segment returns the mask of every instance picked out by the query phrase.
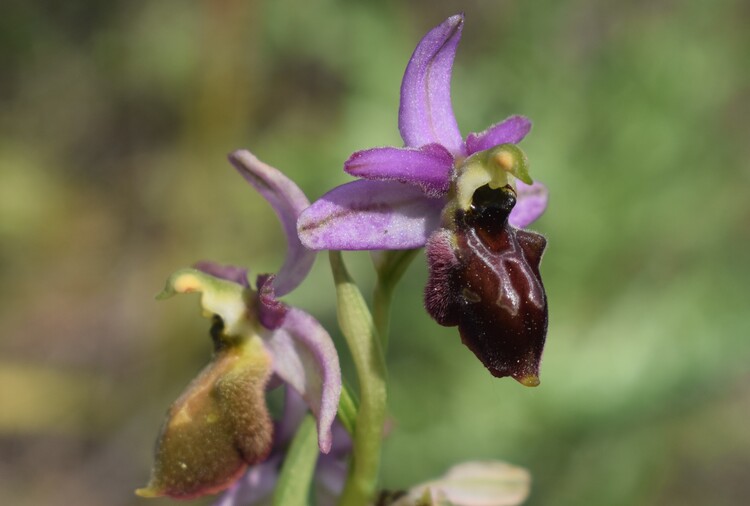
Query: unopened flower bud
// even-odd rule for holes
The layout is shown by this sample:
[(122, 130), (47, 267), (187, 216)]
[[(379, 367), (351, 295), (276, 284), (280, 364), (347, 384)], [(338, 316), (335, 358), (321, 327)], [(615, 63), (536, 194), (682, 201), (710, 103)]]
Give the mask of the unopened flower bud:
[(522, 504), (529, 495), (531, 477), (527, 470), (499, 461), (478, 461), (463, 463), (456, 465), (440, 478), (415, 486), (405, 495), (394, 502), (388, 503), (392, 506), (516, 506)]

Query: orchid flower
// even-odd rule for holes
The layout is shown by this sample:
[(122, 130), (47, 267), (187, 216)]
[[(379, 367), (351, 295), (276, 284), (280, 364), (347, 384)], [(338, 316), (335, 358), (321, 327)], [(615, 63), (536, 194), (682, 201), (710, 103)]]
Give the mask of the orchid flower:
[(464, 20), (462, 15), (454, 15), (428, 32), (417, 46), (407, 66), (400, 90), (399, 128), (405, 147), (381, 147), (355, 152), (344, 164), (345, 171), (362, 179), (332, 189), (301, 214), (297, 226), (302, 243), (310, 249), (359, 250), (398, 250), (418, 248), (426, 245), (430, 276), (425, 292), (425, 308), (440, 325), (458, 326), (463, 341), (496, 377), (511, 376), (524, 385), (538, 385), (539, 365), (547, 328), (547, 302), (538, 267), (547, 241), (542, 236), (520, 228), (528, 226), (546, 210), (547, 188), (529, 178), (527, 156), (516, 146), (532, 128), (526, 117), (513, 116), (478, 133), (471, 133), (464, 139), (459, 131), (450, 100), (450, 82), (453, 63)]
[[(296, 234), (296, 220), (309, 201), (294, 183), (277, 170), (263, 163), (246, 150), (230, 154), (230, 161), (247, 181), (273, 206), (287, 233), (288, 251), (286, 261), (277, 275), (257, 276), (256, 289), (251, 288), (245, 269), (202, 262), (193, 267), (177, 271), (168, 280), (159, 299), (182, 293), (199, 293), (203, 314), (212, 320), (210, 332), (214, 345), (214, 353), (211, 361), (170, 408), (158, 440), (154, 467), (149, 485), (137, 491), (140, 496), (151, 497), (166, 495), (177, 498), (192, 498), (226, 489), (241, 477), (248, 466), (257, 466), (271, 455), (274, 429), (265, 403), (265, 390), (283, 383), (299, 394), (316, 418), (320, 452), (329, 453), (333, 442), (332, 425), (336, 415), (341, 387), (341, 376), (337, 353), (329, 334), (312, 316), (298, 308), (287, 306), (275, 297), (292, 291), (308, 273), (315, 254), (302, 246)], [(261, 467), (253, 467), (245, 482), (263, 472)]]

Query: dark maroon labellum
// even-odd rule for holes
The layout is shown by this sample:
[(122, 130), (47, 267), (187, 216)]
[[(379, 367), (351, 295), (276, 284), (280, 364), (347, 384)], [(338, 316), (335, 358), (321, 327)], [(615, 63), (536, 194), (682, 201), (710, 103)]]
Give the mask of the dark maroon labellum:
[(454, 230), (442, 229), (434, 233), (427, 244), (427, 251), (430, 275), (425, 293), (425, 304), (428, 311), (437, 322), (446, 326), (458, 326), (464, 344), (471, 349), (495, 377), (511, 376), (524, 385), (535, 386), (539, 383), (539, 366), (546, 335), (548, 319), (547, 301), (539, 270), (540, 261), (546, 245), (546, 239), (541, 235), (512, 227), (506, 220), (516, 201), (514, 192), (509, 186), (493, 190), (485, 185), (475, 191), (470, 210), (456, 210)]

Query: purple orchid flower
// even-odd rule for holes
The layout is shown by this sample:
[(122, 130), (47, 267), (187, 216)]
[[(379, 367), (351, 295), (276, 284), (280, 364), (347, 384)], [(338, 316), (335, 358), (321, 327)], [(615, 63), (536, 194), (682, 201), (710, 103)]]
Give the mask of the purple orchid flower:
[(519, 228), (528, 226), (544, 212), (547, 202), (547, 188), (529, 178), (526, 155), (516, 146), (530, 130), (531, 122), (523, 116), (513, 116), (480, 132), (461, 137), (449, 98), (452, 67), (463, 24), (463, 15), (454, 15), (428, 32), (417, 46), (407, 66), (401, 88), (399, 128), (405, 147), (379, 147), (354, 153), (344, 164), (345, 171), (362, 179), (332, 189), (301, 214), (296, 227), (303, 244), (311, 249), (364, 250), (399, 250), (426, 246), (430, 275), (424, 298), (427, 311), (442, 325), (458, 326), (463, 341), (496, 377), (511, 376), (528, 386), (538, 384), (538, 370), (547, 327), (547, 303), (538, 268), (546, 242), (542, 236)]
[(317, 420), (319, 448), (322, 453), (329, 453), (333, 443), (332, 426), (336, 415), (341, 387), (341, 376), (337, 352), (330, 336), (315, 318), (300, 309), (288, 306), (276, 298), (276, 293), (284, 294), (294, 289), (308, 273), (315, 254), (302, 246), (296, 233), (296, 222), (301, 210), (309, 206), (309, 201), (294, 183), (277, 170), (263, 163), (246, 150), (230, 154), (230, 161), (248, 182), (271, 203), (286, 230), (288, 243), (287, 259), (278, 275), (258, 275), (255, 291), (249, 285), (246, 269), (202, 262), (191, 268), (175, 272), (158, 298), (165, 298), (178, 293), (200, 292), (204, 315), (212, 319), (211, 336), (214, 342), (213, 359), (171, 407), (158, 439), (155, 462), (149, 486), (136, 492), (141, 496), (152, 497), (165, 495), (177, 498), (191, 498), (221, 491), (231, 486), (253, 465), (244, 482), (251, 482), (264, 473), (258, 466), (271, 456), (274, 429), (265, 402), (265, 390), (283, 383), (300, 396)]

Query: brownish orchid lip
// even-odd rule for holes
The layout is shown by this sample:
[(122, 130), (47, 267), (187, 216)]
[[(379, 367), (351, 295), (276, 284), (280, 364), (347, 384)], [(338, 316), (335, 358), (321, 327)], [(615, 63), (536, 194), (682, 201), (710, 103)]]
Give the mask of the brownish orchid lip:
[(535, 375), (526, 375), (528, 376), (514, 377), (518, 382), (525, 386), (530, 387), (537, 387), (540, 383), (539, 377)]
[(170, 408), (158, 439), (154, 466), (149, 484), (144, 488), (136, 490), (136, 494), (143, 497), (167, 496), (182, 499), (194, 498), (226, 489), (239, 478), (248, 466), (264, 460), (271, 450), (273, 428), (265, 403), (265, 388), (271, 373), (271, 358), (258, 337), (246, 341), (238, 340), (217, 349), (213, 359), (191, 383), (177, 401)]
[(187, 500), (196, 499), (203, 496), (216, 494), (225, 490), (232, 486), (245, 472), (248, 468), (248, 464), (243, 464), (238, 467), (236, 472), (228, 477), (225, 483), (219, 484), (213, 487), (207, 487), (198, 491), (181, 495), (177, 495), (164, 490), (153, 489), (151, 483), (146, 487), (134, 490), (136, 495), (143, 498), (147, 498), (170, 497), (174, 499)]
[(430, 275), (425, 292), (425, 307), (438, 323), (448, 326), (458, 326), (462, 341), (495, 377), (512, 377), (525, 386), (539, 386), (539, 367), (547, 330), (547, 301), (539, 270), (539, 264), (547, 242), (538, 234), (514, 228), (508, 224), (508, 217), (516, 201), (515, 192), (505, 187), (493, 189), (489, 184), (476, 189), (468, 210), (455, 209), (452, 229), (444, 229), (434, 233), (427, 246)]

